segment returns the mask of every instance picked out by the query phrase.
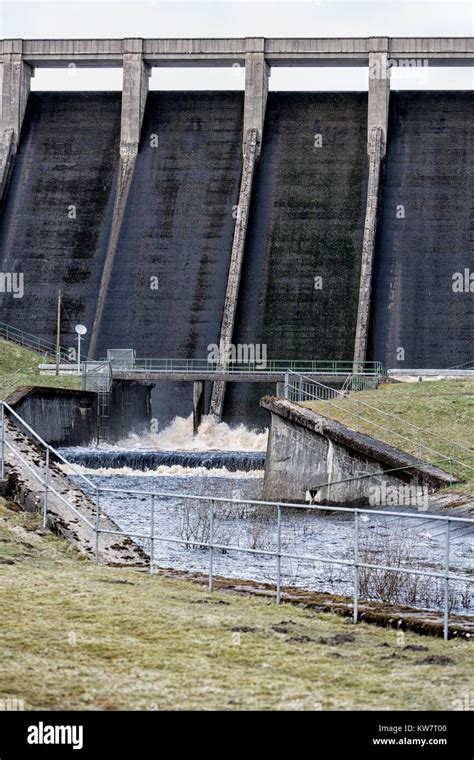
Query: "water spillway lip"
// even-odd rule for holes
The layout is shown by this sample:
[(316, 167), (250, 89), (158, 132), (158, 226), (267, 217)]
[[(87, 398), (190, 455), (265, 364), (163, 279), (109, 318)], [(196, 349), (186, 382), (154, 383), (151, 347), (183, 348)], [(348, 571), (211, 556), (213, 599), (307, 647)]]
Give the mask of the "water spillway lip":
[(216, 450), (196, 451), (151, 451), (131, 449), (108, 449), (75, 447), (60, 449), (60, 453), (72, 464), (77, 464), (92, 469), (108, 468), (113, 469), (128, 468), (139, 471), (155, 470), (163, 466), (171, 467), (178, 466), (189, 468), (222, 469), (232, 472), (248, 472), (256, 470), (263, 470), (265, 463), (265, 452), (221, 451)]

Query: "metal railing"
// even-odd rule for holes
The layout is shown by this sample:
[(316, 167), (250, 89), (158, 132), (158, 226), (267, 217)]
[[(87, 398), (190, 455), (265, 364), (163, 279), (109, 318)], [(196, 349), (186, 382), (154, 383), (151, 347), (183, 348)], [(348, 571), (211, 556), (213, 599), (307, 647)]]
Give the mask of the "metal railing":
[[(128, 489), (101, 488), (96, 489), (101, 497), (107, 494), (125, 494), (148, 498), (150, 511), (149, 532), (138, 532), (126, 531), (126, 535), (132, 538), (150, 542), (150, 554), (149, 573), (153, 573), (155, 546), (158, 542), (189, 547), (197, 547), (208, 551), (208, 589), (212, 592), (214, 579), (214, 551), (234, 552), (275, 558), (275, 603), (280, 604), (282, 588), (281, 560), (296, 560), (309, 563), (319, 563), (352, 568), (353, 576), (353, 619), (356, 624), (359, 619), (360, 583), (360, 570), (379, 570), (405, 575), (413, 575), (442, 580), (444, 585), (443, 602), (443, 635), (446, 640), (449, 636), (449, 583), (455, 581), (471, 585), (474, 581), (472, 577), (450, 573), (450, 530), (452, 525), (463, 524), (474, 524), (474, 518), (452, 517), (416, 512), (392, 511), (379, 509), (342, 507), (321, 504), (308, 506), (303, 504), (274, 502), (250, 499), (233, 499), (186, 494)], [(367, 562), (360, 558), (359, 517), (373, 515), (437, 522), (445, 526), (444, 563), (439, 571), (396, 566), (384, 563)], [(282, 544), (282, 516), (285, 510), (303, 510), (307, 512), (330, 512), (350, 514), (354, 517), (353, 559), (338, 559), (284, 551)], [(273, 509), (276, 521), (275, 525), (276, 545), (275, 549), (254, 548), (215, 540), (214, 527), (218, 516), (217, 509), (219, 505), (250, 506), (259, 509)], [(177, 535), (171, 536), (157, 530), (158, 515), (156, 509), (158, 499), (160, 508), (165, 506), (162, 501), (171, 500), (176, 501), (204, 503), (207, 510), (208, 540), (188, 538)], [(100, 506), (98, 506), (98, 517), (96, 525), (96, 562), (99, 562), (99, 535), (123, 535), (124, 531), (100, 528)]]
[(332, 374), (343, 374), (352, 373), (358, 370), (358, 375), (367, 373), (379, 376), (383, 375), (383, 365), (379, 362), (359, 362), (336, 360), (317, 360), (268, 359), (264, 361), (226, 362), (212, 362), (205, 359), (151, 358), (135, 358), (129, 367), (130, 371), (138, 372), (142, 371), (165, 372), (202, 372), (225, 371), (231, 373), (253, 372), (272, 373), (279, 372), (283, 373), (289, 370), (304, 372), (312, 372)]
[[(330, 411), (334, 409), (347, 415), (356, 422), (356, 431), (360, 430), (361, 422), (371, 426), (379, 433), (383, 431), (391, 445), (394, 439), (404, 445), (409, 444), (414, 449), (421, 460), (428, 458), (448, 458), (445, 451), (438, 450), (429, 445), (428, 441), (434, 438), (440, 440), (447, 449), (451, 449), (449, 459), (453, 463), (464, 469), (474, 473), (474, 450), (458, 442), (451, 441), (442, 435), (422, 428), (398, 416), (380, 409), (356, 397), (352, 398), (347, 393), (319, 382), (313, 378), (289, 371), (285, 381), (284, 386), (285, 398), (297, 402), (313, 400), (326, 403), (328, 416), (332, 416)], [(367, 416), (371, 413), (379, 415), (386, 420), (386, 425), (382, 424)], [(403, 429), (402, 434), (396, 430), (396, 424)], [(413, 430), (413, 437), (408, 436)]]
[[(49, 493), (53, 493), (67, 508), (90, 528), (94, 530), (94, 525), (61, 493), (52, 486), (50, 475), (50, 466), (52, 458), (56, 458), (71, 469), (75, 475), (82, 479), (86, 486), (95, 489), (94, 483), (81, 473), (74, 465), (69, 462), (55, 449), (49, 444), (24, 420), (19, 416), (11, 406), (4, 401), (0, 401), (0, 479), (5, 479), (5, 449), (11, 451), (15, 457), (19, 459), (32, 475), (44, 487), (43, 508), (42, 506), (43, 528), (47, 527), (48, 505), (48, 499)], [(34, 469), (15, 444), (8, 440), (5, 434), (7, 414), (16, 420), (22, 430), (26, 432), (45, 453), (45, 464), (43, 477)]]
[[(280, 604), (282, 591), (282, 560), (298, 560), (302, 562), (319, 563), (351, 568), (353, 579), (353, 619), (355, 624), (359, 621), (360, 583), (360, 572), (366, 570), (380, 570), (399, 574), (422, 576), (442, 580), (444, 589), (443, 598), (443, 635), (446, 640), (449, 636), (449, 588), (452, 581), (473, 584), (474, 578), (451, 572), (450, 549), (450, 537), (452, 525), (474, 525), (474, 519), (456, 516), (365, 508), (356, 508), (319, 504), (282, 503), (251, 499), (236, 499), (133, 489), (122, 489), (98, 487), (55, 449), (44, 441), (6, 402), (0, 402), (0, 477), (5, 478), (5, 449), (10, 450), (42, 485), (44, 490), (43, 508), (43, 526), (47, 527), (48, 505), (48, 494), (53, 494), (95, 534), (95, 562), (100, 563), (100, 535), (115, 535), (150, 542), (149, 573), (153, 574), (154, 560), (154, 549), (157, 542), (178, 545), (199, 547), (208, 551), (208, 589), (212, 592), (214, 581), (214, 551), (235, 552), (272, 557), (275, 561), (275, 602)], [(445, 542), (443, 567), (438, 571), (396, 566), (385, 563), (365, 562), (360, 555), (359, 518), (372, 515), (431, 521), (444, 525)], [(323, 557), (285, 551), (282, 542), (282, 515), (287, 510), (305, 510), (308, 514), (322, 512), (344, 513), (353, 516), (354, 539), (353, 544), (353, 555), (351, 559)], [(274, 549), (255, 548), (220, 542), (216, 538), (214, 529), (218, 506), (225, 504), (272, 510), (276, 520), (275, 528), (276, 544)], [(209, 528), (209, 536), (207, 540), (178, 536), (170, 536), (156, 530), (160, 520), (156, 507), (165, 508), (164, 501), (171, 499), (175, 501), (205, 503)], [(149, 501), (150, 511), (149, 532), (143, 532), (101, 527), (102, 508), (101, 497), (106, 494), (136, 495)], [(95, 524), (84, 515), (62, 494), (52, 484), (50, 474), (51, 458), (59, 459), (85, 486), (85, 490), (95, 493)], [(34, 469), (15, 444), (5, 437), (5, 426), (7, 414), (15, 420), (45, 452), (45, 464), (43, 477)]]
[[(52, 342), (46, 340), (27, 332), (14, 327), (5, 323), (0, 323), (0, 338), (17, 343), (17, 344), (33, 350), (45, 356), (56, 358), (56, 345)], [(60, 347), (60, 359), (62, 363), (70, 363), (73, 361), (70, 357), (68, 350), (64, 347)]]

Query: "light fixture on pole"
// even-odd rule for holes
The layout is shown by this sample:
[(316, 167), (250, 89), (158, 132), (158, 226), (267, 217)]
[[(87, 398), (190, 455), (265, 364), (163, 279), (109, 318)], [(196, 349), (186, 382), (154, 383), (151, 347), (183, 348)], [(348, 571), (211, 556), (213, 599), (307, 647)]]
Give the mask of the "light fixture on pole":
[(77, 369), (77, 374), (79, 375), (81, 371), (81, 337), (87, 333), (87, 329), (84, 325), (78, 324), (75, 327), (75, 331), (77, 335), (78, 346)]

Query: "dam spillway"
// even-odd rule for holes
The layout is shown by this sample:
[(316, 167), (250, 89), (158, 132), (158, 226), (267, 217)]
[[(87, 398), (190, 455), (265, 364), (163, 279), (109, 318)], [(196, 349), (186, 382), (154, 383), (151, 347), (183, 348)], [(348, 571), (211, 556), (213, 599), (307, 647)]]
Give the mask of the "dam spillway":
[[(473, 97), (471, 92), (390, 92), (389, 59), (424, 58), (432, 65), (472, 65), (474, 40), (377, 38), (284, 40), (249, 38), (245, 40), (124, 40), (60, 41), (0, 40), (1, 109), (0, 154), (0, 252), (2, 272), (24, 274), (24, 297), (0, 292), (0, 320), (51, 341), (55, 338), (55, 297), (61, 289), (65, 309), (61, 326), (63, 344), (74, 345), (73, 324), (83, 322), (95, 336), (90, 358), (104, 356), (108, 348), (132, 348), (139, 357), (206, 358), (208, 344), (218, 343), (225, 317), (226, 292), (238, 293), (232, 308), (232, 342), (266, 346), (269, 359), (374, 359), (392, 367), (447, 367), (472, 361), (474, 310), (469, 278), (472, 257)], [(368, 93), (267, 92), (270, 67), (284, 65), (328, 65), (369, 65)], [(245, 92), (147, 92), (150, 67), (161, 65), (207, 65), (246, 66)], [(124, 66), (124, 90), (120, 93), (29, 93), (29, 79), (35, 67), (70, 65)], [(264, 386), (228, 383), (222, 408), (226, 421), (254, 421)], [(191, 411), (192, 385), (172, 382), (156, 384), (152, 399), (161, 424)], [(249, 134), (256, 135), (256, 161), (247, 190), (248, 218), (241, 252), (235, 237), (242, 202), (243, 154)], [(453, 291), (452, 275), (467, 272), (468, 289), (461, 293)], [(122, 207), (115, 202), (126, 186)], [(379, 76), (369, 74), (375, 62)], [(376, 193), (369, 182), (376, 176)]]

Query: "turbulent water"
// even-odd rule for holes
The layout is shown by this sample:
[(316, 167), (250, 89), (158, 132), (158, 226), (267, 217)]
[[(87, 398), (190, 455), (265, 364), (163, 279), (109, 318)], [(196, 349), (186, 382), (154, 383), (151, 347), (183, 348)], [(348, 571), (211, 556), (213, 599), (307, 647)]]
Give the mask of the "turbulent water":
[(193, 436), (193, 423), (192, 414), (186, 418), (176, 417), (170, 425), (162, 431), (145, 435), (132, 435), (118, 443), (118, 447), (138, 449), (152, 449), (160, 451), (167, 450), (206, 451), (212, 450), (221, 451), (235, 451), (246, 452), (251, 451), (266, 452), (268, 432), (256, 432), (248, 429), (242, 424), (232, 427), (223, 422), (218, 422), (210, 415), (203, 417), (197, 436)]
[[(72, 479), (93, 498), (94, 492), (77, 473), (84, 473), (101, 492), (101, 506), (128, 533), (148, 535), (150, 531), (151, 494), (155, 492), (154, 533), (154, 561), (159, 567), (207, 573), (211, 555), (206, 545), (210, 539), (212, 509), (214, 543), (230, 547), (213, 550), (213, 572), (218, 575), (274, 583), (276, 578), (276, 558), (268, 553), (278, 549), (277, 508), (250, 504), (262, 496), (265, 434), (254, 433), (241, 427), (233, 430), (223, 423), (217, 424), (207, 418), (197, 438), (193, 439), (190, 419), (179, 418), (159, 434), (130, 438), (116, 446), (61, 450), (68, 460), (76, 463)], [(353, 592), (354, 523), (352, 515), (330, 511), (283, 508), (281, 520), (281, 551), (283, 555), (281, 562), (281, 584), (345, 595)], [(394, 514), (389, 517), (373, 515), (360, 519), (360, 552), (365, 561), (442, 572), (444, 559), (444, 526), (435, 521), (401, 518)], [(422, 607), (442, 608), (443, 580), (398, 574), (395, 589), (384, 571), (361, 572), (361, 595), (371, 599), (392, 594), (390, 601)], [(451, 571), (461, 575), (470, 574), (473, 546), (470, 532), (464, 527), (453, 524), (451, 530)], [(472, 605), (471, 589), (463, 582), (452, 581), (450, 603), (453, 610), (465, 613)], [(138, 539), (148, 553), (151, 549), (150, 539)], [(125, 493), (112, 493), (103, 489), (124, 489)], [(214, 449), (217, 439), (223, 448)]]

